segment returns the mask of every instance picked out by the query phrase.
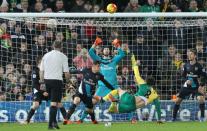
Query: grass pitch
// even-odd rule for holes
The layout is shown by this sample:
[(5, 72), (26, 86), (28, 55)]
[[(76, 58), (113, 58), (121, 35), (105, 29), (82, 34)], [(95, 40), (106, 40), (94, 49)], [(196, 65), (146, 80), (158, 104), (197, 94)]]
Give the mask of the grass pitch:
[[(203, 123), (197, 122), (165, 122), (164, 124), (160, 124), (160, 125), (155, 122), (138, 122), (135, 124), (125, 122), (123, 123), (112, 123), (112, 125), (106, 128), (104, 123), (100, 123), (96, 125), (89, 123), (80, 124), (62, 125), (62, 123), (59, 123), (60, 129), (61, 127), (60, 131), (206, 131), (207, 129), (207, 122), (201, 122)], [(48, 131), (47, 124), (48, 123), (33, 123), (26, 125), (22, 125), (18, 123), (0, 123), (0, 131)]]

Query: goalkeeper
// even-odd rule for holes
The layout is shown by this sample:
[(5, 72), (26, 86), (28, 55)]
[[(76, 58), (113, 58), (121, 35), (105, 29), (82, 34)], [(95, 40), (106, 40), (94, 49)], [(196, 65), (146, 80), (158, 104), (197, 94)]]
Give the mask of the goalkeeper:
[[(138, 66), (136, 62), (135, 57), (133, 54), (131, 58), (132, 64), (132, 66), (136, 80), (137, 84), (138, 84), (137, 88), (137, 93), (134, 95), (132, 95), (121, 89), (120, 88), (112, 91), (102, 99), (106, 101), (111, 101), (112, 103), (109, 108), (109, 112), (114, 113), (118, 112), (121, 113), (126, 113), (134, 111), (138, 108), (141, 108), (151, 103), (155, 104), (156, 111), (158, 116), (158, 123), (162, 123), (161, 118), (161, 112), (160, 103), (157, 92), (152, 87), (154, 83), (154, 78), (150, 77), (147, 78), (146, 81), (143, 80), (140, 75)], [(116, 99), (116, 97), (119, 97), (119, 99)], [(117, 103), (118, 101), (118, 105)]]
[[(98, 56), (95, 52), (95, 47), (102, 44), (102, 39), (101, 39), (97, 37), (94, 43), (90, 49), (89, 52), (90, 57), (94, 60), (92, 61), (100, 61), (101, 65), (100, 66), (100, 73), (103, 74), (104, 78), (116, 89), (118, 88), (117, 75), (117, 65), (121, 60), (121, 59), (125, 57), (126, 54), (125, 53), (120, 47), (121, 44), (120, 40), (117, 39), (113, 40), (112, 44), (117, 48), (118, 48), (118, 55), (117, 55), (112, 58), (109, 57), (110, 50), (108, 49), (110, 48), (104, 48), (103, 52), (103, 56), (102, 57)], [(98, 88), (95, 94), (97, 96), (103, 97), (107, 95), (110, 91), (102, 81), (98, 81)]]

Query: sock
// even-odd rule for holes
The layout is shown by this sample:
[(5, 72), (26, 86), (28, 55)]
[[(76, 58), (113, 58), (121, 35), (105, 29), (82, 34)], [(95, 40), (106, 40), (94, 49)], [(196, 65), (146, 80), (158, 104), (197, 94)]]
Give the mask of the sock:
[(201, 118), (204, 118), (205, 116), (205, 103), (201, 103), (203, 104), (199, 104), (199, 106), (201, 113)]
[(173, 119), (176, 119), (177, 113), (180, 107), (180, 105), (175, 104), (173, 110)]
[(62, 115), (64, 119), (67, 119), (67, 115), (66, 111), (64, 107), (61, 107), (59, 108)]
[(35, 113), (35, 109), (31, 108), (28, 114), (27, 121), (28, 122), (30, 122), (30, 120), (34, 114)]
[(57, 122), (56, 118), (57, 112), (57, 107), (56, 106), (52, 106), (50, 107), (49, 118), (49, 127), (52, 127), (53, 125), (53, 123)]
[(118, 90), (114, 90), (112, 91), (104, 97), (103, 98), (104, 101), (112, 101), (110, 100), (115, 98), (114, 97), (118, 95)]
[(67, 119), (69, 120), (72, 114), (74, 113), (76, 106), (75, 104), (72, 104), (67, 114)]
[(80, 120), (82, 121), (87, 117), (88, 113), (87, 111), (84, 111), (81, 116)]
[(88, 114), (91, 116), (91, 120), (94, 121), (95, 119), (95, 113), (93, 112)]

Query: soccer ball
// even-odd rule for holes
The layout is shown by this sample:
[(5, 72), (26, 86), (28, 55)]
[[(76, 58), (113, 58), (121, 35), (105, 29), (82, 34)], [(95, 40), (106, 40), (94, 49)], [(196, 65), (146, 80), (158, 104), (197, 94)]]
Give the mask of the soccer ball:
[(111, 3), (107, 5), (107, 12), (111, 13), (115, 13), (117, 10), (117, 6), (115, 4)]
[(57, 24), (57, 20), (53, 19), (49, 19), (47, 22), (47, 28), (54, 29), (52, 28), (56, 28), (58, 23)]
[(105, 125), (105, 127), (110, 127), (112, 125), (111, 122), (106, 122)]

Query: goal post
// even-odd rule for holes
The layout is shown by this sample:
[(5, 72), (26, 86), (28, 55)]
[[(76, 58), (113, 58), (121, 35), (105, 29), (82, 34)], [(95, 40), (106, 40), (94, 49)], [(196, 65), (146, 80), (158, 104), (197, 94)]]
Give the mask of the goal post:
[[(188, 13), (180, 12), (178, 13), (116, 13), (112, 14), (106, 13), (0, 13), (0, 105), (0, 122), (8, 122), (23, 121), (26, 117), (32, 103), (32, 87), (31, 74), (36, 62), (36, 58), (52, 50), (52, 44), (55, 40), (63, 42), (63, 53), (67, 55), (70, 68), (75, 68), (80, 69), (84, 67), (91, 67), (91, 61), (87, 53), (91, 46), (97, 36), (103, 40), (103, 46), (97, 47), (96, 52), (101, 56), (102, 49), (107, 46), (111, 51), (111, 57), (117, 55), (117, 49), (112, 46), (111, 41), (117, 38), (122, 42), (122, 48), (129, 48), (129, 52), (125, 58), (118, 64), (117, 71), (118, 84), (122, 88), (127, 90), (132, 93), (136, 93), (136, 85), (134, 82), (133, 73), (131, 68), (130, 53), (134, 54), (140, 67), (140, 71), (143, 79), (150, 75), (156, 79), (155, 87), (161, 97), (162, 119), (167, 121), (171, 119), (171, 113), (173, 109), (174, 101), (176, 95), (183, 84), (183, 79), (181, 75), (183, 65), (187, 60), (187, 54), (189, 49), (194, 48), (197, 50), (197, 60), (207, 69), (207, 13), (203, 12), (193, 13)], [(195, 99), (195, 96), (190, 96), (182, 105), (178, 117), (179, 120), (183, 121), (198, 120), (200, 116), (198, 104)], [(95, 106), (96, 116), (99, 121), (125, 121), (130, 120), (132, 114), (108, 114), (106, 110), (108, 106), (108, 103)], [(149, 112), (149, 116), (148, 120), (152, 120), (156, 119), (155, 111), (155, 107), (150, 105), (143, 109), (138, 109), (132, 116), (142, 121), (143, 112)], [(34, 116), (34, 121), (40, 122), (48, 120), (48, 103), (43, 102), (42, 106), (37, 111)], [(75, 89), (69, 85), (65, 85), (63, 94), (64, 94), (63, 102), (66, 107), (70, 105), (71, 99)], [(71, 119), (77, 120), (84, 109), (82, 104)], [(77, 84), (81, 79), (81, 75), (72, 75), (71, 80)]]

